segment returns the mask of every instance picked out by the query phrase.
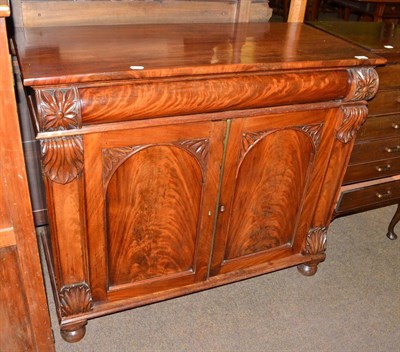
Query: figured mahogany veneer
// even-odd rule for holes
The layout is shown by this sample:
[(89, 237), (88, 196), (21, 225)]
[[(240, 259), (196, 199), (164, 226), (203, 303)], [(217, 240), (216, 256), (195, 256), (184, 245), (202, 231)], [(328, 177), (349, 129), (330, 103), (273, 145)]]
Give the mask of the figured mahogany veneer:
[(367, 114), (366, 101), (374, 96), (378, 87), (378, 77), (372, 66), (385, 62), (379, 58), (357, 59), (362, 50), (302, 25), (276, 23), (240, 25), (173, 25), (48, 28), (26, 30), (17, 34), (17, 50), (42, 148), (42, 165), (47, 191), (51, 233), (45, 240), (63, 337), (69, 341), (77, 341), (84, 336), (87, 319), (297, 265), (302, 274), (313, 275), (325, 257), (327, 229), (356, 135)]

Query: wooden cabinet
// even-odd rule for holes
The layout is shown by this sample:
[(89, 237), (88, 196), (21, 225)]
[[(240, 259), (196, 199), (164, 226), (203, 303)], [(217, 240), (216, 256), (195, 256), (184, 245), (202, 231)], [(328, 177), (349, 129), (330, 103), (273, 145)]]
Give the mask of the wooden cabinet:
[[(24, 29), (16, 34), (18, 56), (41, 143), (43, 172), (46, 185), (51, 234), (44, 238), (63, 338), (72, 342), (83, 337), (88, 319), (293, 266), (306, 275), (313, 275), (325, 255), (327, 230), (357, 131), (366, 117), (366, 103), (377, 91), (378, 78), (372, 66), (385, 61), (377, 56), (360, 60), (354, 57), (363, 53), (360, 49), (300, 24), (275, 24), (121, 26)], [(104, 38), (119, 38), (112, 50), (97, 51), (104, 46)], [(315, 42), (323, 44), (315, 51)]]
[(399, 48), (400, 40), (400, 33), (398, 25), (379, 23), (340, 23), (318, 22), (313, 25), (380, 55), (386, 57), (388, 61), (386, 66), (377, 67), (377, 71), (380, 78), (380, 86), (376, 95), (369, 104), (369, 112), (367, 120), (358, 133), (355, 145), (343, 183), (342, 192), (335, 210), (335, 217), (398, 203), (399, 207), (389, 225), (387, 236), (391, 239), (397, 238), (394, 228), (400, 219), (400, 195), (398, 191), (400, 176), (400, 52)]
[(13, 79), (5, 17), (9, 16), (10, 12), (8, 2), (0, 0), (0, 153), (0, 350), (5, 351), (35, 351), (39, 352), (54, 351), (54, 346), (43, 282), (42, 275), (30, 201), (19, 126), (14, 92)]

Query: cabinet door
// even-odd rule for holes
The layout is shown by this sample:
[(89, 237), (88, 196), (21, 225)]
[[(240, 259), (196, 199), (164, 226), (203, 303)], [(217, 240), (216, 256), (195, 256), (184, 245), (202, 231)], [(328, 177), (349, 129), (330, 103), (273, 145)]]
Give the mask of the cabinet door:
[(126, 297), (133, 297), (182, 286), (206, 279), (208, 269), (214, 214), (217, 199), (219, 174), (225, 129), (225, 123), (203, 123), (153, 127), (95, 134), (85, 136), (85, 167), (90, 278), (94, 300), (114, 300)]
[(211, 274), (215, 275), (260, 265), (270, 266), (274, 266), (274, 261), (284, 261), (284, 266), (290, 266), (291, 257), (301, 252), (301, 246), (310, 227), (314, 210), (318, 203), (318, 199), (334, 138), (335, 119), (333, 110), (318, 110), (310, 112), (299, 112), (234, 120), (231, 125), (221, 192), (220, 207)]

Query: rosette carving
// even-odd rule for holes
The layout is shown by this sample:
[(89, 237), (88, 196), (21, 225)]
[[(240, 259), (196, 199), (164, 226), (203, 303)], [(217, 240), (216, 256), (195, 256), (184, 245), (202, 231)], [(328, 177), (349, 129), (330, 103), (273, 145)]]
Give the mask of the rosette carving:
[(348, 100), (367, 100), (372, 99), (375, 95), (378, 89), (379, 85), (379, 78), (377, 72), (371, 67), (363, 67), (359, 68), (350, 69), (349, 71), (352, 78), (352, 89), (348, 97)]
[(78, 136), (74, 136), (68, 137), (47, 139), (41, 140), (42, 166), (44, 174), (51, 180), (56, 183), (65, 184), (70, 182), (80, 175), (82, 171), (84, 162), (83, 146), (82, 137)]
[(367, 116), (368, 110), (365, 105), (359, 105), (355, 106), (342, 106), (342, 110), (344, 115), (341, 126), (339, 128), (336, 135), (337, 139), (343, 143), (347, 143), (353, 139), (360, 128), (364, 122)]
[(79, 128), (81, 127), (81, 110), (79, 97), (77, 88), (58, 88), (56, 89), (36, 90), (36, 97), (38, 104), (39, 126), (42, 131), (46, 131), (65, 130)]
[(63, 316), (68, 316), (88, 312), (92, 309), (93, 305), (91, 291), (88, 285), (85, 282), (73, 285), (65, 286), (61, 289), (59, 296), (60, 300), (60, 305), (61, 311)]
[(305, 251), (304, 249), (305, 254), (310, 255), (322, 254), (325, 253), (326, 249), (327, 237), (327, 228), (325, 227), (318, 227), (316, 228), (311, 228), (308, 233), (307, 236), (305, 246)]

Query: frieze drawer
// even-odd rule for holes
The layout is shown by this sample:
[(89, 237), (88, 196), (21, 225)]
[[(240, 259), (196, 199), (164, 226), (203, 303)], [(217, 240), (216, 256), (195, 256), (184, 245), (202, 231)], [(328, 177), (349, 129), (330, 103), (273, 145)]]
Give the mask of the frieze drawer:
[(344, 184), (348, 184), (357, 182), (361, 182), (369, 180), (387, 177), (395, 175), (400, 174), (400, 156), (399, 158), (382, 160), (361, 164), (352, 165), (348, 167), (345, 176), (344, 180)]
[(398, 137), (392, 138), (379, 140), (368, 142), (359, 143), (355, 145), (350, 161), (350, 165), (368, 162), (376, 160), (379, 160), (395, 158), (400, 156), (400, 140)]
[(400, 199), (400, 181), (395, 181), (393, 182), (385, 183), (362, 188), (355, 189), (347, 191), (344, 191), (341, 195), (336, 207), (336, 213), (339, 214), (345, 212), (349, 212), (354, 211), (357, 209), (381, 203), (390, 203), (391, 201), (395, 202)]
[(397, 136), (400, 140), (400, 113), (394, 115), (376, 116), (367, 118), (365, 123), (357, 135), (357, 141), (360, 141), (370, 139), (394, 137)]

